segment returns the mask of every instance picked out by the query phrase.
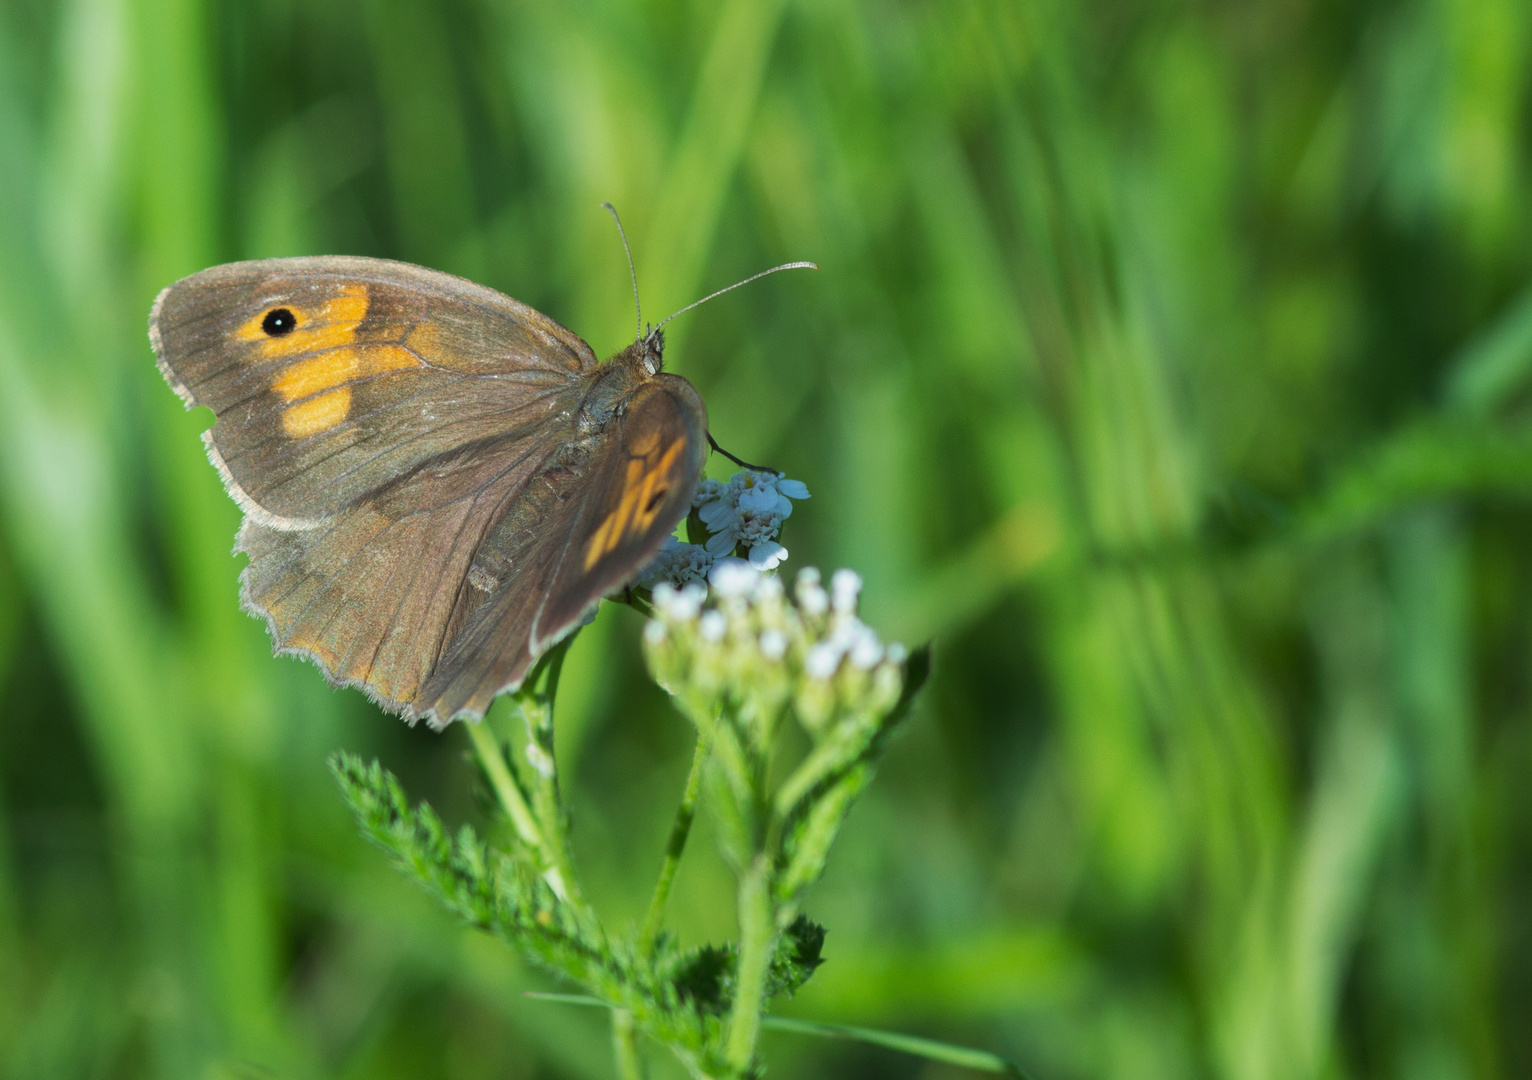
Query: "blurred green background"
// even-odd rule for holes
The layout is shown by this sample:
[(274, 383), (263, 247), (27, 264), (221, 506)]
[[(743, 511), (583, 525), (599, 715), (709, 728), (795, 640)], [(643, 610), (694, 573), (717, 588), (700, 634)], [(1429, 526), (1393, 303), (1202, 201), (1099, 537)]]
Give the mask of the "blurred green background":
[[(410, 730), (297, 662), (272, 659), (261, 626), (237, 610), (236, 517), (196, 439), (210, 417), (185, 413), (155, 371), (144, 328), (155, 291), (179, 276), (231, 258), (333, 252), (394, 256), (473, 277), (539, 307), (610, 354), (632, 333), (628, 272), (602, 199), (624, 212), (650, 319), (776, 261), (813, 258), (824, 269), (769, 278), (674, 323), (668, 362), (700, 386), (722, 444), (805, 480), (815, 495), (788, 523), (791, 565), (855, 566), (867, 579), (864, 615), (888, 637), (936, 641), (937, 673), (808, 906), (829, 928), (826, 966), (787, 1012), (982, 1045), (1026, 1061), (1040, 1078), (1482, 1078), (1532, 1076), (1532, 12), (1523, 0), (859, 2), (519, 0), (3, 0), (0, 35), (0, 1075), (18, 1078), (598, 1078), (612, 1075), (602, 1018), (519, 996), (547, 984), (496, 943), (454, 925), (358, 838), (323, 765), (338, 746), (381, 758), (452, 821), (484, 822), (462, 731)], [(642, 672), (634, 612), (609, 608), (573, 648), (558, 719), (580, 863), (613, 925), (637, 920), (687, 764), (690, 732)], [(868, 1049), (768, 1035), (772, 1076), (957, 1077), (956, 1071)], [(689, 943), (731, 934), (731, 884), (704, 832), (688, 854), (672, 915)]]

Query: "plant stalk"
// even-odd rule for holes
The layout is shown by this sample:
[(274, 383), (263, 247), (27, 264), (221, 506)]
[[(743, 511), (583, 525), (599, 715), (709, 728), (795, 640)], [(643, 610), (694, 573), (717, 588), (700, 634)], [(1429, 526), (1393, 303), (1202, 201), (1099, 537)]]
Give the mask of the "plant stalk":
[(643, 1063), (638, 1051), (634, 1022), (632, 1013), (623, 1009), (614, 1009), (611, 1016), (614, 1052), (619, 1076), (622, 1080), (644, 1080), (644, 1070)]
[(740, 936), (735, 998), (731, 1011), (725, 1056), (735, 1075), (746, 1075), (753, 1059), (765, 1004), (765, 991), (770, 959), (777, 935), (775, 915), (771, 894), (770, 859), (762, 852), (757, 854), (740, 880), (738, 911)]
[(662, 927), (664, 910), (695, 816), (705, 765), (711, 751), (711, 733), (699, 727), (691, 766), (668, 840), (664, 859), (639, 937), (639, 955), (647, 956), (652, 953)]
[[(529, 696), (516, 702), (525, 722), (528, 740), (524, 755), (530, 767), (533, 809), (544, 830), (545, 850), (550, 863), (550, 871), (558, 876), (564, 887), (563, 896), (573, 905), (582, 910), (587, 910), (577, 879), (568, 842), (566, 818), (561, 800), (554, 754), (552, 714), (552, 693), (545, 696)], [(558, 677), (556, 667), (552, 677)]]
[(564, 656), (573, 640), (573, 634), (544, 655), (515, 696), (515, 704), (525, 720), (528, 740), (523, 755), (533, 780), (532, 803), (529, 807), (503, 756), (499, 742), (485, 721), (467, 724), (472, 741), (500, 801), (524, 842), (535, 852), (544, 879), (559, 897), (585, 915), (591, 914), (581, 892), (570, 855), (564, 814), (559, 796), (553, 742), (552, 712)]
[(499, 743), (486, 721), (470, 722), (465, 724), (476, 752), (498, 798), (521, 838), (541, 858), (545, 858), (547, 853), (546, 842), (505, 761)]

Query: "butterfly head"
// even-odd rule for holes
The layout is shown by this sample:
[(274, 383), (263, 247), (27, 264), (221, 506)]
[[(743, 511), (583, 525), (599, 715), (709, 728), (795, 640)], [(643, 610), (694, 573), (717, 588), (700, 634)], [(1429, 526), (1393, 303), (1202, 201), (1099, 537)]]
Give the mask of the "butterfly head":
[(638, 339), (614, 359), (633, 369), (640, 381), (650, 378), (660, 373), (663, 369), (664, 334), (660, 327), (652, 327), (645, 336)]
[(646, 373), (651, 376), (658, 374), (663, 368), (664, 333), (658, 325), (649, 330), (648, 334), (638, 343), (641, 353), (641, 363)]

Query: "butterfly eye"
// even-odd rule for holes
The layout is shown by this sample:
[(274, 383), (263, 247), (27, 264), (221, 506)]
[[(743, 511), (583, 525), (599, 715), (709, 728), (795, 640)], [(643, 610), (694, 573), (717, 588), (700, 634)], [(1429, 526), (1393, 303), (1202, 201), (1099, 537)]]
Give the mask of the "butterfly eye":
[(296, 318), (293, 312), (286, 308), (276, 308), (267, 312), (262, 322), (262, 329), (270, 337), (281, 337), (293, 331), (296, 327)]

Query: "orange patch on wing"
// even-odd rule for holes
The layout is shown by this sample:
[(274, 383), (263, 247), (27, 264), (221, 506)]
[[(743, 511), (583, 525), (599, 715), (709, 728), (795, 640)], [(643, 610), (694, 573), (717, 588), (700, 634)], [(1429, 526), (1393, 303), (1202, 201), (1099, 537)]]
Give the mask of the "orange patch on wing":
[(283, 428), (288, 436), (295, 439), (307, 437), (326, 431), (344, 421), (349, 413), (352, 395), (350, 387), (343, 387), (312, 397), (286, 408), (282, 415)]
[[(369, 299), (367, 286), (361, 283), (343, 286), (340, 293), (314, 308), (293, 304), (276, 303), (256, 314), (234, 334), (238, 340), (258, 343), (257, 355), (260, 360), (276, 360), (354, 343), (357, 329), (368, 313)], [(263, 325), (269, 311), (285, 307), (296, 319), (296, 327), (285, 335), (273, 336), (266, 333)]]
[(685, 444), (685, 439), (678, 439), (654, 462), (658, 441), (657, 436), (645, 444), (645, 459), (633, 458), (629, 460), (623, 486), (623, 492), (617, 508), (604, 519), (593, 534), (587, 548), (584, 563), (585, 570), (591, 569), (602, 556), (616, 549), (624, 539), (642, 534), (652, 525), (666, 489), (662, 486), (677, 456)]
[(409, 348), (427, 362), (452, 369), (461, 368), (463, 355), (469, 343), (460, 339), (455, 340), (448, 329), (429, 321), (420, 321), (410, 330), (405, 341)]
[(606, 549), (606, 542), (610, 529), (612, 519), (609, 515), (596, 529), (587, 548), (584, 564), (584, 569), (588, 571), (594, 566)]
[(609, 525), (608, 548), (614, 548), (624, 534), (630, 517), (637, 501), (640, 483), (644, 472), (644, 461), (635, 459), (628, 462), (622, 497), (616, 511), (607, 519)]
[(647, 530), (653, 522), (665, 491), (661, 486), (685, 440), (677, 440), (664, 454), (657, 465), (646, 471), (635, 503), (636, 511), (628, 530), (636, 534)]
[(627, 448), (629, 453), (636, 457), (647, 458), (653, 454), (659, 444), (660, 434), (657, 429), (651, 428), (634, 436), (634, 441), (629, 442)]
[(420, 366), (419, 362), (409, 350), (393, 343), (336, 348), (300, 361), (285, 369), (272, 385), (272, 389), (291, 402), (339, 388), (354, 380)]

